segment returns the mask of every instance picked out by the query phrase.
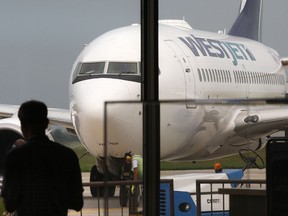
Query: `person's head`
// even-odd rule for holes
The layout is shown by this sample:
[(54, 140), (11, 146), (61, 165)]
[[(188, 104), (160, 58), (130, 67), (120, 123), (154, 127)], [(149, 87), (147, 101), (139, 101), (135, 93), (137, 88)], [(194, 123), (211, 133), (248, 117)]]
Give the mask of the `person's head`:
[(48, 112), (47, 110), (47, 106), (42, 102), (34, 100), (30, 100), (23, 103), (20, 107), (18, 113), (18, 117), (21, 123), (21, 129), (24, 136), (27, 140), (32, 136), (35, 135), (45, 134), (45, 131), (48, 126), (49, 121), (47, 117)]
[(124, 158), (126, 163), (131, 163), (132, 161), (132, 157), (131, 152), (127, 152), (129, 153), (125, 153)]

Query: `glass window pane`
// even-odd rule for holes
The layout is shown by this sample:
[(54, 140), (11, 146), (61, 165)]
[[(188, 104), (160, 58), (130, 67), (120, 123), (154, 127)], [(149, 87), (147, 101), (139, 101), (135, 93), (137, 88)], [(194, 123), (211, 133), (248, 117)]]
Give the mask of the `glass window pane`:
[(83, 63), (81, 69), (79, 73), (79, 75), (90, 74), (103, 74), (104, 70), (105, 63), (103, 62), (95, 62), (91, 63)]
[(107, 74), (137, 74), (137, 63), (123, 62), (110, 62), (108, 67)]

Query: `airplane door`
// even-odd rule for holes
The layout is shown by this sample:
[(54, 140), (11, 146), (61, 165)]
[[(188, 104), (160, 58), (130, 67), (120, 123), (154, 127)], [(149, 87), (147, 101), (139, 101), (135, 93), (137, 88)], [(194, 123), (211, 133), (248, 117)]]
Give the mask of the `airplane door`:
[(195, 83), (194, 74), (192, 70), (192, 68), (187, 58), (181, 48), (172, 40), (165, 40), (165, 42), (168, 46), (174, 52), (178, 59), (181, 63), (182, 68), (185, 75), (185, 97), (187, 102), (186, 105), (187, 108), (196, 108), (197, 105), (193, 103), (189, 102), (189, 100), (191, 100), (196, 99), (195, 94), (196, 96), (196, 87)]

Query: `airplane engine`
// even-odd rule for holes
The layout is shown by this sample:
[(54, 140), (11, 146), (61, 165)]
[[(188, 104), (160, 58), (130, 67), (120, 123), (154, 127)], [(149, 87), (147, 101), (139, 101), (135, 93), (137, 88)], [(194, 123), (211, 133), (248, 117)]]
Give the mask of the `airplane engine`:
[(11, 150), (14, 143), (17, 139), (23, 138), (21, 130), (21, 128), (19, 120), (15, 118), (8, 118), (4, 119), (1, 119), (0, 122), (0, 174), (2, 177), (5, 161), (5, 160), (9, 151)]
[[(1, 175), (2, 177), (4, 168), (5, 160), (9, 151), (12, 149), (13, 145), (17, 139), (23, 139), (23, 138), (21, 130), (20, 121), (16, 118), (10, 117), (12, 118), (0, 119), (0, 177)], [(48, 136), (50, 140), (53, 140), (53, 138), (49, 131), (47, 131), (46, 135)]]

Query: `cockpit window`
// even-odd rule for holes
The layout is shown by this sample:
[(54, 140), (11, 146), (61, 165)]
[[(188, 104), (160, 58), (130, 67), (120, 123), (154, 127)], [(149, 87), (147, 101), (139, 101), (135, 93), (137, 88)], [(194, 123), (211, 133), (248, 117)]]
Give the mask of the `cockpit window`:
[(107, 74), (119, 74), (117, 75), (137, 74), (137, 63), (135, 62), (109, 62), (108, 71), (107, 69)]
[(102, 62), (79, 62), (75, 68), (73, 75), (72, 84), (77, 83), (86, 80), (95, 79), (99, 79), (103, 78), (108, 79), (118, 79), (128, 81), (137, 82), (141, 82), (140, 62), (114, 62), (104, 61)]
[(79, 73), (79, 75), (83, 75), (90, 74), (88, 75), (95, 74), (103, 74), (104, 72), (105, 62), (95, 62), (91, 63), (83, 63), (81, 69)]

